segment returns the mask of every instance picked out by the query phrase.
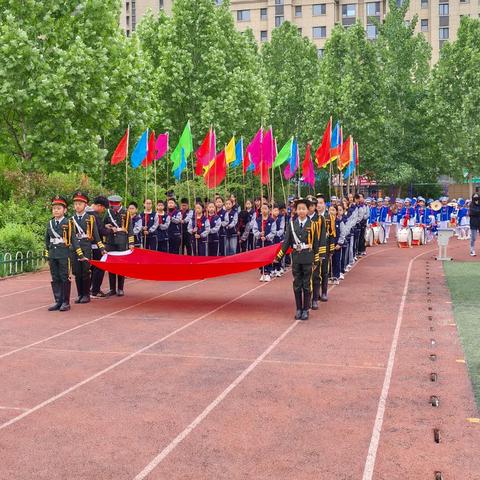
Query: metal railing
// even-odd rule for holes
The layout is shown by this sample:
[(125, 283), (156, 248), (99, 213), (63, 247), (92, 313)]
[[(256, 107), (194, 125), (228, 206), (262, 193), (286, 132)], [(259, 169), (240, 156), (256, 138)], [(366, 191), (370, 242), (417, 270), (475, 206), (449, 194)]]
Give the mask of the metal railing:
[(17, 251), (14, 255), (8, 252), (4, 253), (0, 253), (0, 277), (16, 275), (22, 273), (35, 271), (40, 269), (44, 265), (45, 261), (44, 257), (40, 254), (31, 251), (23, 252)]

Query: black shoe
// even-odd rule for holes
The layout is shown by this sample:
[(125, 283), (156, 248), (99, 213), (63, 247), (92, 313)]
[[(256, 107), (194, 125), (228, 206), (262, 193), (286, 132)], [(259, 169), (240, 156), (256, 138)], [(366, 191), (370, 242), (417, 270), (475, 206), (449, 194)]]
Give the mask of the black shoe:
[(48, 309), (48, 311), (54, 311), (59, 310), (62, 304), (62, 292), (61, 287), (62, 289), (62, 284), (57, 282), (51, 282), (52, 290), (54, 296), (55, 302), (55, 303), (51, 305)]
[(302, 315), (302, 310), (296, 310), (295, 318), (296, 320), (300, 320)]
[(62, 304), (59, 310), (63, 312), (66, 311), (70, 310), (70, 299), (71, 285), (70, 281), (67, 281), (62, 284)]
[(304, 321), (308, 320), (309, 316), (309, 314), (308, 310), (306, 310), (302, 311), (302, 312), (300, 320)]
[(63, 312), (65, 311), (69, 311), (71, 307), (70, 306), (69, 304), (62, 304), (62, 305), (59, 309), (59, 311)]
[(322, 293), (320, 297), (320, 301), (322, 302), (326, 302), (328, 301), (327, 294), (323, 293)]
[(319, 306), (318, 301), (314, 300), (312, 302), (312, 307), (311, 305), (312, 310), (318, 310), (319, 308)]
[(86, 296), (82, 296), (79, 302), (75, 302), (77, 303), (82, 304), (90, 303), (91, 299), (90, 301), (90, 295), (84, 295)]
[(118, 290), (117, 291), (117, 296), (120, 297), (124, 296), (124, 291), (120, 289)]
[(118, 293), (114, 290), (110, 290), (104, 295), (107, 297), (115, 296)]
[(92, 293), (91, 296), (91, 298), (103, 298), (107, 297), (107, 295), (101, 291), (100, 291), (96, 293)]

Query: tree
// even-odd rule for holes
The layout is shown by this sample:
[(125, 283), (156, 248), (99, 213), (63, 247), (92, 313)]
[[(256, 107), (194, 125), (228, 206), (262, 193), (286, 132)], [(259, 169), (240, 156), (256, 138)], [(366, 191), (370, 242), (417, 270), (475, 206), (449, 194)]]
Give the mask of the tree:
[(480, 20), (463, 17), (458, 32), (457, 41), (450, 43), (446, 43), (441, 51), (440, 59), (433, 71), (429, 95), (429, 132), (434, 142), (433, 155), (443, 172), (457, 179), (462, 179), (465, 168), (470, 175), (480, 174)]
[(0, 149), (21, 159), (24, 168), (45, 170), (79, 168), (88, 171), (94, 170), (106, 153), (101, 147), (101, 138), (118, 126), (126, 100), (139, 93), (131, 83), (137, 76), (130, 63), (136, 55), (135, 50), (122, 33), (118, 24), (119, 4), (116, 0), (97, 0), (60, 2), (53, 0), (27, 0), (23, 2), (12, 0), (0, 0)]
[[(273, 30), (271, 41), (264, 44), (261, 52), (269, 88), (270, 108), (270, 114), (268, 118), (268, 123), (274, 126), (274, 131), (281, 145), (293, 134), (303, 136), (306, 112), (307, 97), (312, 83), (318, 75), (319, 63), (316, 47), (312, 42), (300, 34), (297, 27), (289, 22), (284, 22), (280, 27)], [(307, 141), (306, 137), (301, 139)]]

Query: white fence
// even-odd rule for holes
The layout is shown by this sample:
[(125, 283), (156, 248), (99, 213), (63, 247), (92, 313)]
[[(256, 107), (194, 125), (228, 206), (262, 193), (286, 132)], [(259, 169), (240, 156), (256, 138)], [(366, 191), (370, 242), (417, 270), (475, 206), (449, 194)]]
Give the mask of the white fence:
[(24, 253), (19, 251), (14, 254), (8, 252), (6, 253), (0, 253), (0, 277), (10, 276), (26, 272), (34, 271), (40, 269), (43, 265), (45, 261), (41, 254), (36, 254), (31, 251)]

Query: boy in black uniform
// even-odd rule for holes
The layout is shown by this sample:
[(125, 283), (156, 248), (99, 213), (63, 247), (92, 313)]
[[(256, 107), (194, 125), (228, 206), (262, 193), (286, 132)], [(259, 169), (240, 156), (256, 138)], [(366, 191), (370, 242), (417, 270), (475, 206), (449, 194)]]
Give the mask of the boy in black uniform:
[(326, 204), (324, 194), (317, 194), (317, 199), (316, 219), (319, 224), (321, 237), (319, 250), (320, 256), (319, 263), (314, 267), (313, 278), (313, 290), (312, 309), (315, 310), (319, 309), (318, 301), (327, 301), (328, 279), (328, 266), (329, 258), (327, 248), (329, 225), (329, 219), (328, 212), (326, 210)]
[(277, 257), (277, 262), (281, 260), (289, 248), (293, 249), (291, 256), (292, 260), (293, 287), (295, 296), (296, 306), (295, 320), (307, 320), (309, 316), (309, 312), (311, 301), (312, 271), (314, 262), (319, 262), (319, 237), (320, 239), (318, 224), (312, 221), (308, 216), (308, 210), (309, 204), (308, 200), (298, 199), (296, 202), (296, 208), (297, 218), (287, 223), (285, 238)]
[[(103, 196), (97, 196), (93, 202), (93, 213), (98, 232), (103, 242), (105, 242), (109, 231), (104, 225), (105, 212), (109, 205), (107, 198)], [(103, 298), (107, 295), (101, 291), (101, 287), (104, 277), (105, 271), (93, 266), (91, 268), (92, 287), (91, 290), (91, 296), (94, 298)], [(92, 259), (99, 261), (102, 257), (103, 253), (96, 243), (92, 242)]]
[(106, 253), (105, 248), (99, 234), (94, 215), (86, 211), (88, 202), (88, 198), (83, 192), (76, 192), (73, 197), (73, 203), (75, 214), (70, 218), (71, 232), (72, 268), (75, 278), (77, 288), (78, 296), (74, 303), (90, 303), (90, 289), (91, 285), (90, 266), (88, 260), (92, 258), (92, 240), (96, 244), (98, 249), (103, 253)]
[(67, 202), (63, 197), (57, 195), (51, 201), (53, 218), (48, 223), (45, 235), (45, 249), (44, 256), (48, 259), (49, 263), (52, 280), (51, 284), (54, 297), (55, 303), (48, 308), (49, 311), (66, 311), (70, 310), (70, 293), (71, 285), (69, 277), (69, 262), (70, 252), (69, 248), (70, 242), (69, 220), (66, 218)]
[[(107, 251), (124, 251), (129, 249), (134, 250), (134, 237), (132, 223), (129, 212), (121, 204), (123, 198), (117, 195), (108, 196), (110, 207), (104, 220), (106, 228), (110, 231), (107, 237)], [(124, 296), (124, 285), (125, 277), (111, 273), (109, 273), (109, 281), (110, 289), (106, 296), (111, 296), (115, 295), (120, 296)]]

